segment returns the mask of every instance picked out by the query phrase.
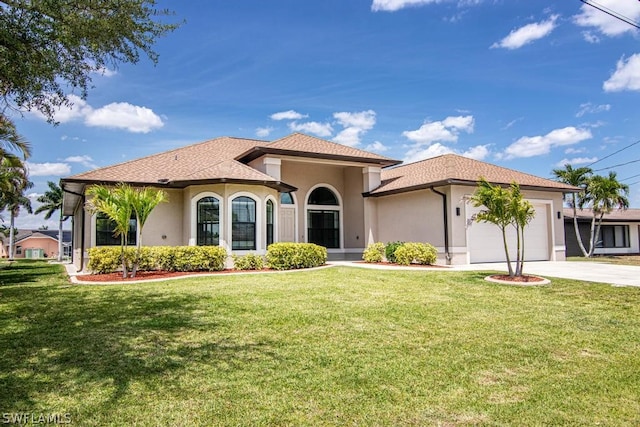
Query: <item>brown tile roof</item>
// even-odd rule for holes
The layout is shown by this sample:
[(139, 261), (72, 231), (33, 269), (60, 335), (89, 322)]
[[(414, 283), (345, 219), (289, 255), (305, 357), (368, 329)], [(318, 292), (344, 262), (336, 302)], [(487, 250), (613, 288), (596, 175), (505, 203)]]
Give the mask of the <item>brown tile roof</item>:
[(378, 164), (384, 166), (393, 165), (401, 163), (400, 161), (359, 149), (300, 133), (294, 133), (275, 141), (254, 147), (251, 151), (243, 154), (240, 158), (244, 161), (249, 161), (262, 155), (269, 154), (289, 155), (307, 157), (360, 162)]
[[(631, 209), (621, 210), (617, 209), (603, 216), (603, 221), (617, 221), (621, 222), (628, 221), (640, 221), (640, 209)], [(580, 220), (588, 220), (590, 221), (593, 215), (592, 209), (578, 209), (576, 217)], [(563, 211), (565, 219), (573, 219), (573, 208), (564, 208)]]
[(546, 190), (571, 192), (579, 189), (558, 182), (476, 160), (453, 154), (444, 155), (413, 163), (382, 170), (382, 184), (370, 193), (373, 196), (403, 192), (440, 185), (452, 184), (473, 185), (482, 177), (495, 184), (508, 184), (515, 182), (524, 188), (538, 188)]
[(259, 144), (264, 144), (264, 141), (227, 137), (222, 137), (126, 162), (93, 170), (66, 178), (62, 181), (124, 182), (146, 184), (152, 184), (157, 183), (161, 180), (167, 180), (171, 182), (219, 179), (277, 182), (273, 178), (239, 162), (233, 159), (240, 154)]

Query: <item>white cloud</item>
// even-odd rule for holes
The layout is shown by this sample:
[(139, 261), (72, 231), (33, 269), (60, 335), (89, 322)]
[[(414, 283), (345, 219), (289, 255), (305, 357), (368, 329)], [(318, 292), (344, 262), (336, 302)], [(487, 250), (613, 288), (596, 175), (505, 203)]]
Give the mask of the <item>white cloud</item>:
[(85, 123), (89, 126), (124, 129), (134, 133), (146, 133), (164, 126), (163, 120), (150, 109), (146, 107), (137, 106), (124, 102), (112, 103), (98, 109), (91, 111), (85, 118)]
[(334, 139), (335, 142), (349, 146), (356, 146), (360, 144), (360, 139), (362, 134), (371, 129), (372, 129), (376, 122), (376, 113), (372, 109), (360, 112), (337, 112), (332, 115), (344, 129), (338, 133)]
[(508, 35), (499, 42), (494, 43), (490, 48), (496, 48), (517, 49), (536, 40), (543, 38), (550, 34), (555, 28), (558, 15), (552, 15), (548, 20), (529, 24), (517, 29), (511, 31), (509, 35)]
[(418, 144), (430, 144), (437, 141), (456, 142), (460, 132), (472, 133), (474, 128), (474, 117), (470, 116), (462, 116), (448, 117), (441, 121), (430, 122), (426, 121), (419, 129), (411, 131), (404, 131), (401, 135)]
[(579, 157), (570, 159), (565, 158), (563, 159), (557, 163), (556, 164), (557, 167), (562, 167), (566, 165), (567, 164), (573, 165), (577, 165), (588, 164), (596, 162), (599, 159), (596, 157)]
[(287, 110), (289, 111), (285, 111), (272, 114), (270, 117), (273, 120), (297, 120), (308, 117), (308, 115), (304, 115), (293, 110)]
[(581, 117), (587, 114), (593, 114), (606, 111), (610, 111), (612, 105), (606, 104), (595, 105), (591, 103), (582, 103), (579, 110), (576, 114), (576, 117)]
[[(164, 126), (162, 119), (150, 109), (146, 107), (137, 106), (124, 102), (109, 104), (97, 109), (95, 109), (84, 100), (77, 96), (72, 94), (66, 98), (72, 103), (72, 106), (59, 106), (54, 113), (54, 120), (61, 123), (82, 119), (87, 126), (101, 127), (123, 129), (136, 133), (146, 133)], [(42, 119), (46, 119), (42, 113), (35, 110), (31, 113)], [(66, 135), (62, 137), (66, 140)]]
[(311, 133), (321, 137), (327, 137), (332, 135), (333, 129), (330, 123), (326, 123), (312, 122), (301, 123), (292, 122), (287, 125), (292, 131), (297, 132), (302, 132)]
[(26, 162), (30, 177), (37, 176), (61, 176), (70, 175), (71, 169), (69, 165), (65, 163), (51, 163), (47, 162), (43, 163), (36, 163)]
[(546, 154), (550, 152), (551, 148), (555, 147), (575, 144), (584, 140), (592, 138), (591, 130), (585, 129), (581, 129), (573, 127), (567, 127), (554, 130), (543, 136), (522, 137), (507, 147), (504, 154), (497, 156), (500, 158), (513, 159), (511, 158), (531, 157)]
[(111, 77), (118, 74), (116, 70), (112, 70), (108, 68), (104, 67), (101, 67), (94, 71), (94, 74), (96, 74), (100, 75), (104, 77)]
[(375, 141), (365, 147), (365, 150), (370, 151), (380, 152), (384, 152), (388, 150), (389, 148), (379, 141)]
[[(603, 34), (609, 36), (617, 36), (629, 32), (635, 32), (634, 27), (589, 5), (583, 4), (580, 9), (580, 14), (573, 16), (574, 24), (585, 27), (591, 27)], [(605, 9), (611, 10), (634, 21), (640, 20), (640, 5), (637, 1), (621, 0), (598, 0), (598, 5)]]
[(98, 166), (93, 163), (93, 158), (87, 155), (79, 155), (77, 156), (70, 156), (64, 159), (65, 162), (75, 163), (79, 163), (88, 168), (94, 169), (98, 167)]
[(408, 7), (412, 7), (430, 4), (435, 3), (441, 3), (443, 0), (373, 0), (371, 10), (375, 12), (380, 11), (386, 11), (391, 12), (399, 10)]
[(256, 136), (261, 137), (266, 137), (275, 129), (271, 127), (259, 127), (257, 128), (256, 129)]
[(510, 128), (518, 122), (525, 119), (523, 118), (525, 117), (520, 117), (511, 121), (505, 125), (502, 129), (502, 130), (506, 130)]
[(634, 54), (626, 60), (623, 56), (617, 63), (616, 70), (607, 81), (603, 82), (603, 88), (605, 92), (617, 92), (626, 90), (635, 91), (640, 91), (640, 54)]
[(472, 147), (464, 151), (455, 150), (440, 143), (437, 142), (425, 148), (415, 147), (409, 150), (406, 154), (404, 160), (405, 163), (411, 163), (422, 160), (446, 154), (451, 154), (451, 153), (478, 160), (484, 160), (490, 153), (488, 145), (480, 145)]
[(585, 152), (585, 148), (584, 147), (580, 148), (576, 148), (570, 147), (564, 150), (565, 155), (566, 154), (576, 154)]
[(589, 31), (583, 31), (582, 33), (584, 40), (588, 42), (589, 43), (595, 44), (600, 42), (600, 38), (595, 34)]

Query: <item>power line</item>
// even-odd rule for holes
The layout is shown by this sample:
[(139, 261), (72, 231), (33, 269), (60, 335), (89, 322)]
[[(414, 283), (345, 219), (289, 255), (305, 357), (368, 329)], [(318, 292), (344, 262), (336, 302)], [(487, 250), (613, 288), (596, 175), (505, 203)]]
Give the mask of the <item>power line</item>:
[(631, 161), (603, 168), (593, 170), (595, 171), (593, 172), (597, 172), (615, 168), (620, 166), (624, 166), (630, 164), (640, 162), (640, 159), (636, 159)]
[(640, 183), (640, 181), (636, 181), (627, 185), (629, 186), (629, 187), (634, 185)]
[(636, 174), (636, 175), (631, 176), (623, 179), (619, 181), (625, 181), (633, 178), (640, 177), (640, 174)]
[(638, 24), (630, 18), (625, 16), (606, 7), (597, 3), (592, 0), (580, 0), (581, 2), (598, 10), (621, 21), (626, 23), (640, 30), (640, 25)]
[(587, 167), (591, 167), (591, 166), (615, 155), (635, 145), (640, 144), (640, 140), (637, 141), (626, 146), (613, 153), (593, 162), (586, 166)]

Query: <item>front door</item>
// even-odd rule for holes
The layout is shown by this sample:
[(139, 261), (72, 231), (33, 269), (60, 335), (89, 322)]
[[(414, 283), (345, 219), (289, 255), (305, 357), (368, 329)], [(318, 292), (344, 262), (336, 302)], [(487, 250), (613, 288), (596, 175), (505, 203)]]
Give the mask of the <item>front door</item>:
[(279, 231), (279, 242), (295, 242), (295, 208), (287, 207), (280, 207), (280, 220), (278, 225)]

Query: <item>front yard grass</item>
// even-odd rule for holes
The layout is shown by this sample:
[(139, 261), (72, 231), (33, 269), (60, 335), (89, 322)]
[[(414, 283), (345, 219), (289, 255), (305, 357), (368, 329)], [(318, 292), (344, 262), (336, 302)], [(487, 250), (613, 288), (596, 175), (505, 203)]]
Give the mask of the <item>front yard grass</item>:
[(598, 262), (612, 264), (623, 265), (640, 266), (640, 255), (596, 255), (589, 258), (583, 257), (568, 257), (567, 261), (573, 261)]
[(144, 284), (81, 286), (68, 283), (61, 266), (42, 263), (17, 263), (0, 271), (0, 413), (69, 413), (75, 426), (242, 425), (640, 425), (640, 290), (557, 279), (550, 286), (524, 288), (487, 283), (482, 272), (385, 271), (340, 267), (297, 273), (209, 277)]

